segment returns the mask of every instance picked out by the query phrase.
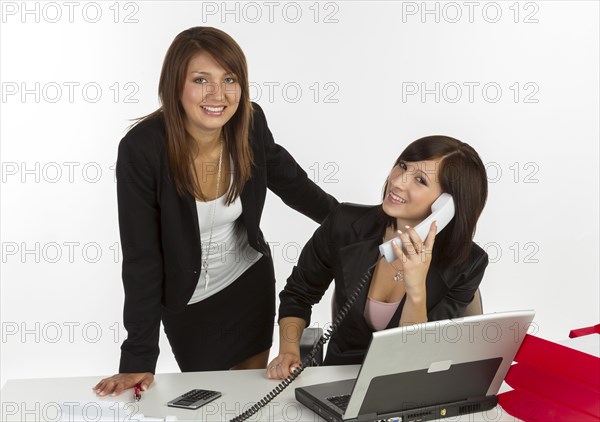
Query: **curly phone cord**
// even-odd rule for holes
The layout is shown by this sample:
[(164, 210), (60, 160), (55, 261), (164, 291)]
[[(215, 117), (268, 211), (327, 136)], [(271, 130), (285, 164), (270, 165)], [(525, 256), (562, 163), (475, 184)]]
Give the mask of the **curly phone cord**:
[(291, 374), (249, 409), (238, 416), (230, 420), (230, 422), (241, 422), (246, 420), (252, 416), (274, 399), (278, 395), (299, 376), (325, 344), (335, 332), (347, 314), (354, 304), (360, 293), (365, 286), (370, 280), (373, 268), (378, 264), (376, 263), (368, 269), (363, 276), (359, 284), (339, 311), (333, 323), (328, 329), (320, 338), (316, 345), (311, 350), (304, 359), (300, 367), (295, 369)]

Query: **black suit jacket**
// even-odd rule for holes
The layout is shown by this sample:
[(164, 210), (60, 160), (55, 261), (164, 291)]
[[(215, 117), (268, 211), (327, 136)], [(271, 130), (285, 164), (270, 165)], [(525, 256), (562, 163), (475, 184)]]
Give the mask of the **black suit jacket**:
[[(154, 372), (159, 352), (158, 345), (162, 306), (174, 311), (183, 310), (194, 292), (201, 271), (201, 247), (200, 232), (195, 200), (192, 195), (179, 196), (169, 176), (164, 122), (161, 117), (137, 124), (120, 142), (116, 167), (119, 220), (123, 257), (122, 275), (125, 294), (123, 321), (129, 335), (122, 345), (119, 373)], [(313, 183), (289, 153), (274, 141), (261, 108), (253, 103), (254, 113), (250, 138), (255, 162), (251, 179), (245, 185), (241, 194), (243, 212), (241, 218), (248, 235), (249, 244), (264, 255), (271, 256), (259, 226), (268, 187), (288, 205), (320, 223), (337, 204), (336, 200)]]
[[(369, 206), (349, 204), (341, 204), (316, 231), (304, 248), (280, 296), (279, 319), (290, 316), (303, 318), (309, 326), (312, 305), (318, 303), (334, 278), (335, 280), (335, 300), (338, 311), (345, 304), (366, 272), (379, 258), (378, 246), (382, 243), (386, 224), (382, 216), (381, 206)], [(481, 281), (488, 262), (488, 255), (474, 243), (469, 258), (460, 265), (441, 271), (433, 257), (426, 279), (427, 315), (429, 321), (460, 317), (472, 299)], [(369, 280), (335, 334), (331, 338), (324, 363), (332, 365), (361, 364), (373, 332), (363, 316), (369, 288)], [(387, 328), (397, 327), (401, 316), (401, 303)]]

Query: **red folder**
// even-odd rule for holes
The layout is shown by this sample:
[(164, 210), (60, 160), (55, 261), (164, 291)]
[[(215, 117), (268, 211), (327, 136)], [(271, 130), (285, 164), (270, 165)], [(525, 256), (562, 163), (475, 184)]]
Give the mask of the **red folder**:
[(569, 338), (574, 338), (587, 335), (594, 334), (600, 334), (600, 324), (598, 324), (594, 326), (577, 329), (571, 330), (569, 336)]
[(522, 421), (531, 422), (598, 422), (598, 418), (587, 413), (581, 412), (574, 408), (552, 400), (528, 392), (524, 390), (514, 390), (509, 392), (503, 393), (498, 396), (499, 403), (506, 412)]
[[(592, 355), (533, 336), (527, 335), (524, 340), (507, 375), (505, 381), (515, 390), (498, 395), (499, 404), (510, 414), (524, 421), (567, 421), (580, 422), (600, 420), (600, 359)], [(573, 330), (576, 336), (581, 333), (595, 332), (593, 326), (585, 329)]]

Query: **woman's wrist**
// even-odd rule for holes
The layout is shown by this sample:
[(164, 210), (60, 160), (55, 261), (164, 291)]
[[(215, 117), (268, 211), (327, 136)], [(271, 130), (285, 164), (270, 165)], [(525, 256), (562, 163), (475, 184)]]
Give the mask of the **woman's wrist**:
[(425, 301), (426, 295), (426, 284), (424, 279), (423, 281), (419, 283), (415, 286), (411, 286), (407, 284), (405, 288), (407, 299), (412, 301), (415, 303), (420, 303)]
[(296, 356), (300, 356), (300, 348), (298, 347), (281, 346), (279, 352), (280, 355), (290, 354)]
[(411, 295), (407, 294), (407, 297), (406, 302), (409, 303), (416, 308), (423, 306), (426, 306), (426, 296), (424, 291), (422, 294), (416, 295)]
[(280, 354), (289, 353), (299, 355), (300, 353), (300, 343), (299, 341), (289, 340), (284, 340), (280, 338), (280, 343), (279, 352)]
[(305, 325), (305, 321), (299, 318), (290, 317), (288, 318), (284, 318), (279, 321), (280, 325), (280, 354), (287, 353), (298, 355), (300, 354), (300, 341)]

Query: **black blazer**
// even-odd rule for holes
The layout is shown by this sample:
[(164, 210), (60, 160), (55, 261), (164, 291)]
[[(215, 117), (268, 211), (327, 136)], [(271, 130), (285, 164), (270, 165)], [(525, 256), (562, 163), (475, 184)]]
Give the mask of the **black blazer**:
[[(199, 224), (194, 197), (190, 194), (180, 197), (169, 177), (165, 129), (162, 117), (139, 123), (120, 141), (116, 168), (119, 221), (123, 258), (122, 275), (125, 294), (123, 319), (129, 335), (121, 347), (120, 373), (154, 372), (159, 352), (159, 331), (162, 306), (174, 311), (183, 310), (194, 292), (201, 271), (201, 245)], [(320, 223), (337, 204), (336, 199), (327, 194), (313, 182), (285, 149), (275, 143), (261, 108), (253, 103), (254, 113), (250, 138), (255, 162), (251, 179), (245, 185), (241, 194), (242, 212), (241, 220), (248, 234), (249, 244), (264, 255), (270, 256), (270, 250), (259, 227), (267, 188), (274, 192), (289, 206)]]
[[(386, 224), (382, 216), (381, 205), (369, 206), (349, 204), (340, 204), (316, 231), (304, 248), (280, 296), (279, 319), (290, 316), (303, 318), (309, 326), (312, 306), (317, 303), (335, 278), (335, 300), (338, 311), (345, 304), (366, 272), (379, 258), (378, 246), (382, 243)], [(460, 317), (472, 299), (481, 281), (488, 262), (488, 255), (474, 243), (468, 260), (459, 265), (443, 271), (439, 269), (434, 256), (426, 278), (427, 314), (429, 321)], [(330, 365), (361, 364), (373, 332), (363, 316), (369, 288), (369, 280), (335, 334), (331, 338), (324, 363)], [(396, 311), (387, 328), (398, 327), (403, 301)]]

